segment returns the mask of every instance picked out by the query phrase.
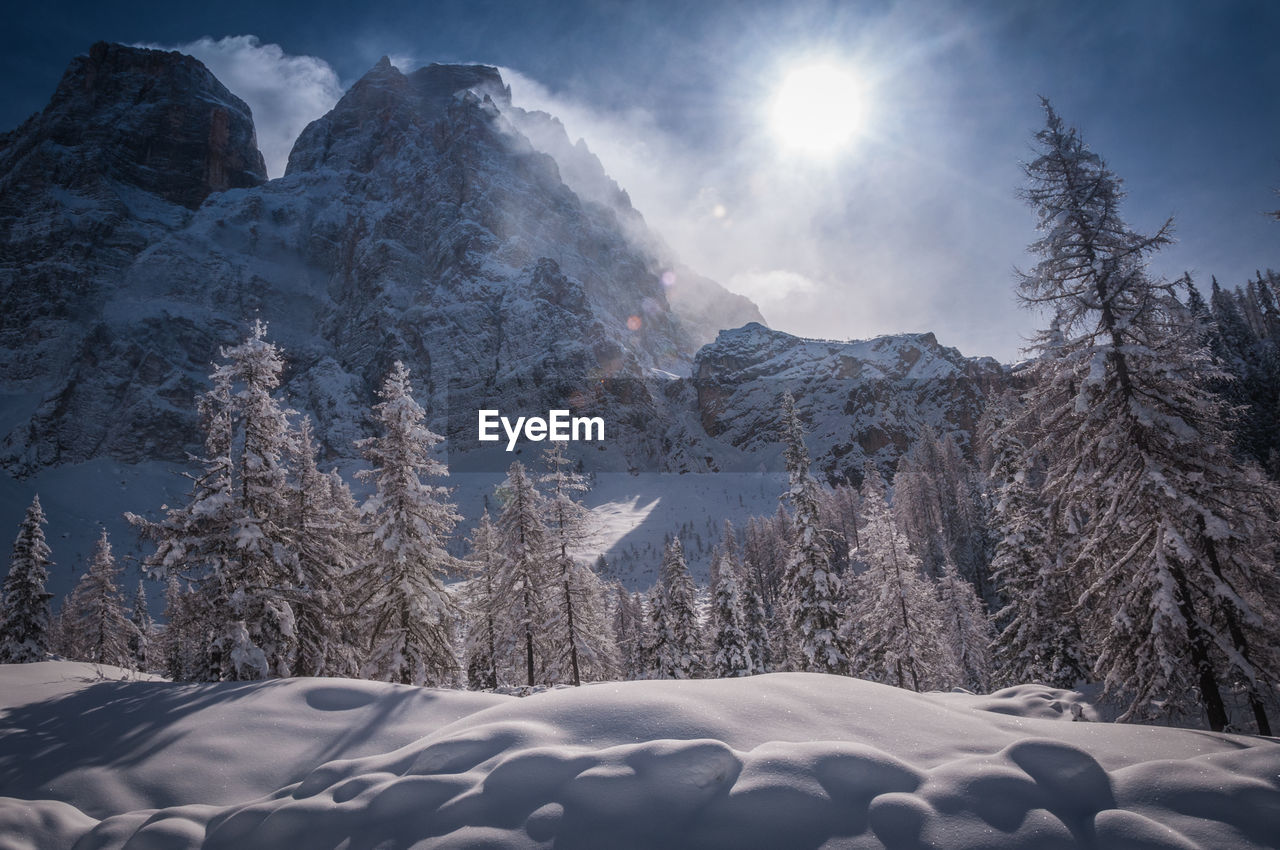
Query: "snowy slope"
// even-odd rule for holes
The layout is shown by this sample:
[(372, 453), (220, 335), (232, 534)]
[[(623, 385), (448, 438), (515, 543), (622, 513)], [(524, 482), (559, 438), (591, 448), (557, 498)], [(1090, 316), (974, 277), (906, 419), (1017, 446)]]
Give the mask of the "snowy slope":
[(1273, 740), (1154, 727), (1069, 722), (1073, 694), (1024, 685), (991, 696), (916, 694), (857, 680), (808, 674), (775, 674), (745, 680), (607, 683), (519, 698), (336, 680), (300, 680), (196, 686), (157, 682), (92, 680), (85, 666), (62, 663), (0, 667), (0, 794), (0, 846), (45, 848), (407, 848), (411, 847), (742, 848), (1276, 847), (1280, 806), (1280, 744)]

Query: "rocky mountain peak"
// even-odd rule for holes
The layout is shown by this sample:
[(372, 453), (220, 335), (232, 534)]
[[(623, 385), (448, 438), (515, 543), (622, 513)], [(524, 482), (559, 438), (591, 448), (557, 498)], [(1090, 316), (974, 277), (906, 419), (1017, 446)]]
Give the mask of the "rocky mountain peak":
[(299, 137), (289, 158), (286, 176), (326, 166), (336, 168), (352, 167), (365, 173), (385, 156), (394, 154), (446, 115), (457, 94), (471, 91), (505, 105), (509, 103), (510, 93), (496, 68), (480, 65), (451, 65), (431, 64), (405, 75), (385, 56), (354, 84), (329, 113), (308, 125)]
[(0, 170), (5, 182), (33, 181), (77, 189), (109, 179), (141, 189), (189, 209), (197, 208), (211, 192), (257, 185), (266, 180), (266, 169), (257, 145), (250, 108), (223, 86), (198, 60), (180, 53), (99, 42), (86, 54), (73, 59), (46, 108), (8, 135), (0, 156)]

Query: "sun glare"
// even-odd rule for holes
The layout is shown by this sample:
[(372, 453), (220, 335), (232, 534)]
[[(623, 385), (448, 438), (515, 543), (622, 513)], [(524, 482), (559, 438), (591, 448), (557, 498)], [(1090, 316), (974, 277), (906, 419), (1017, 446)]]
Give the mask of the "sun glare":
[(837, 64), (824, 62), (800, 67), (789, 72), (777, 90), (771, 104), (769, 120), (773, 131), (785, 147), (809, 154), (832, 155), (843, 149), (862, 128), (865, 109), (862, 83), (852, 71)]

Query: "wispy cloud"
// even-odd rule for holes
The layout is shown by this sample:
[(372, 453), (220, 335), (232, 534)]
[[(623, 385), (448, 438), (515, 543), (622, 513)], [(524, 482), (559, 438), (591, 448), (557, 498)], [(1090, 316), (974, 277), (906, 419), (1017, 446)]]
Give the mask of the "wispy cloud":
[(280, 45), (263, 43), (254, 35), (240, 35), (214, 39), (205, 37), (189, 43), (167, 47), (193, 56), (205, 64), (224, 85), (248, 104), (253, 113), (259, 145), (265, 160), (269, 176), (277, 177), (283, 174), (294, 142), (306, 124), (326, 113), (342, 95), (343, 88), (336, 73), (326, 61), (317, 57), (287, 54)]

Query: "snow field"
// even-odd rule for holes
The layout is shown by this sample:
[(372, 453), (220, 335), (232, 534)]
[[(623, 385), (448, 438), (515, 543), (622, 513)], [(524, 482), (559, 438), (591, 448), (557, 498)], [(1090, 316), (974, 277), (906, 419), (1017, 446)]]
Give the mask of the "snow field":
[(849, 678), (792, 673), (733, 680), (622, 682), (553, 690), (522, 698), (339, 680), (298, 679), (262, 683), (191, 686), (156, 682), (73, 681), (88, 666), (61, 663), (0, 668), (0, 781), (0, 814), (0, 847), (87, 848), (342, 848), (696, 848), (1276, 847), (1280, 817), (1280, 744), (1269, 739), (1154, 727), (1069, 722), (1079, 695), (1027, 684), (988, 696), (913, 693)]

